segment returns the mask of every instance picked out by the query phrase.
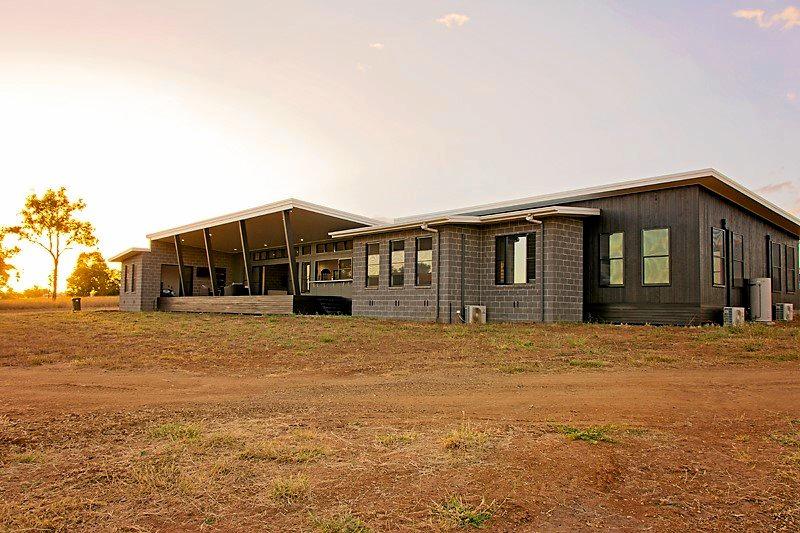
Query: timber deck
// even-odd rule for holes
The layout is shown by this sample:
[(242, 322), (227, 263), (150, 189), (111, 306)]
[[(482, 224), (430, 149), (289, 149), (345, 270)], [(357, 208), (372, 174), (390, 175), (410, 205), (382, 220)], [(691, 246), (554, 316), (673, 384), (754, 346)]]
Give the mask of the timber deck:
[(158, 297), (157, 310), (173, 312), (216, 313), (261, 315), (272, 314), (293, 314), (293, 295), (265, 295), (263, 296), (202, 296), (180, 297)]

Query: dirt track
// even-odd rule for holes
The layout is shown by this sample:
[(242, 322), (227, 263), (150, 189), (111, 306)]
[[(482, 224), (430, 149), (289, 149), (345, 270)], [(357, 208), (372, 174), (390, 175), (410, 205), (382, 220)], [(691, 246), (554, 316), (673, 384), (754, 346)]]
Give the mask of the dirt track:
[(512, 376), (449, 371), (410, 377), (401, 375), (358, 375), (350, 377), (329, 377), (322, 374), (299, 373), (258, 377), (233, 377), (171, 372), (121, 372), (56, 367), (7, 368), (0, 371), (0, 394), (6, 401), (6, 409), (49, 414), (87, 410), (118, 410), (130, 407), (189, 406), (240, 402), (284, 409), (289, 412), (299, 405), (323, 408), (334, 416), (365, 416), (388, 413), (422, 421), (428, 416), (457, 415), (464, 412), (471, 416), (500, 421), (546, 422), (552, 420), (574, 420), (596, 423), (606, 421), (638, 425), (673, 420), (743, 417), (761, 419), (767, 412), (778, 418), (799, 414), (800, 406), (800, 373), (781, 369), (728, 369), (659, 370)]

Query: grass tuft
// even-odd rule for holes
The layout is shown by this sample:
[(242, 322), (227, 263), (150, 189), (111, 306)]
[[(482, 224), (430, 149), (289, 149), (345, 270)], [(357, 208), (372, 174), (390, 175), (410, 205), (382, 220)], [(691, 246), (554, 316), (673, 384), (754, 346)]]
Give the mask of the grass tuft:
[(592, 426), (582, 429), (566, 425), (559, 425), (554, 427), (556, 431), (566, 436), (571, 440), (576, 440), (585, 441), (595, 445), (599, 442), (615, 443), (615, 440), (610, 437), (609, 432), (613, 429), (609, 426)]
[(491, 519), (495, 511), (495, 501), (488, 504), (482, 499), (478, 505), (474, 506), (467, 503), (459, 496), (453, 496), (441, 502), (433, 502), (430, 511), (435, 520), (441, 525), (446, 527), (467, 528), (465, 527), (479, 528), (483, 527), (487, 521)]
[(468, 451), (482, 448), (487, 444), (489, 437), (488, 433), (483, 431), (478, 430), (465, 420), (459, 428), (454, 429), (447, 433), (443, 439), (443, 446), (446, 450), (457, 451)]
[(375, 442), (383, 446), (390, 447), (402, 445), (410, 443), (414, 441), (418, 438), (418, 434), (411, 432), (406, 432), (404, 433), (400, 433), (380, 434), (375, 436)]
[(156, 427), (150, 432), (151, 436), (157, 438), (164, 438), (175, 441), (182, 440), (195, 440), (199, 438), (201, 434), (200, 428), (192, 424), (172, 423), (167, 423)]
[(307, 478), (301, 474), (297, 474), (290, 476), (277, 478), (272, 481), (271, 490), (271, 498), (277, 502), (286, 505), (290, 505), (307, 498), (309, 490), (309, 486)]
[(313, 527), (317, 530), (323, 533), (367, 533), (371, 530), (362, 520), (353, 514), (351, 510), (347, 509), (343, 509), (330, 516), (322, 517), (312, 515), (311, 520)]

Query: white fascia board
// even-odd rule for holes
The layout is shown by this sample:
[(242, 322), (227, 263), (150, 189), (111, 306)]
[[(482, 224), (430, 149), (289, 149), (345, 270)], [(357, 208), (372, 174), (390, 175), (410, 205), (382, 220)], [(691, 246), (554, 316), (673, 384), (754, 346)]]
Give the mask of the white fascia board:
[(539, 208), (487, 215), (483, 215), (478, 217), (482, 223), (497, 222), (522, 218), (529, 216), (541, 218), (551, 216), (566, 216), (577, 217), (598, 216), (602, 211), (598, 208), (591, 208), (564, 206), (550, 206)]
[(141, 253), (149, 253), (151, 249), (147, 248), (132, 247), (125, 250), (108, 258), (108, 262), (121, 262), (130, 257), (132, 257)]
[(290, 209), (297, 208), (349, 221), (372, 226), (381, 223), (381, 221), (342, 211), (292, 198), (245, 210), (232, 213), (153, 233), (147, 235), (148, 239), (152, 240), (209, 228)]
[(460, 215), (450, 216), (441, 216), (425, 219), (416, 220), (412, 222), (400, 223), (338, 231), (329, 233), (331, 237), (335, 238), (365, 235), (419, 228), (424, 225), (431, 226), (449, 224), (486, 224), (525, 218), (529, 216), (534, 217), (563, 216), (582, 217), (599, 215), (601, 211), (597, 208), (591, 208), (564, 206), (550, 206), (513, 212), (479, 216)]
[(648, 178), (624, 181), (606, 185), (578, 189), (557, 193), (527, 197), (517, 199), (419, 215), (412, 217), (402, 217), (397, 219), (398, 223), (416, 219), (423, 219), (428, 217), (477, 212), (516, 206), (521, 204), (547, 202), (560, 203), (596, 197), (615, 192), (622, 192), (627, 190), (660, 185), (667, 185), (684, 181), (711, 177), (717, 180), (795, 224), (800, 226), (800, 218), (788, 212), (731, 179), (715, 169), (711, 168), (697, 170)]

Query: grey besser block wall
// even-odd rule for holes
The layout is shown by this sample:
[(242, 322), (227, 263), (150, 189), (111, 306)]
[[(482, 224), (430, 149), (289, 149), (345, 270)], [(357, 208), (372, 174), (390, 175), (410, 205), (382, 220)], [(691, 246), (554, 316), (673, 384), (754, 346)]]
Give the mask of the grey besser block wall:
[[(353, 315), (426, 321), (436, 321), (437, 246), (441, 246), (441, 261), (439, 307), (439, 322), (460, 322), (462, 267), (464, 271), (464, 305), (486, 305), (487, 319), (493, 322), (513, 321), (530, 322), (542, 321), (542, 273), (544, 268), (545, 308), (544, 321), (582, 321), (583, 312), (583, 220), (558, 217), (544, 219), (545, 240), (542, 244), (542, 226), (524, 221), (516, 221), (487, 226), (455, 225), (439, 226), (439, 234), (434, 234), (434, 269), (432, 286), (423, 288), (414, 286), (415, 238), (431, 234), (423, 230), (408, 230), (374, 236), (355, 237), (354, 244), (353, 266), (354, 270)], [(497, 236), (531, 232), (536, 233), (536, 279), (530, 283), (515, 285), (495, 285), (495, 240)], [(389, 287), (389, 240), (405, 240), (406, 278), (403, 288)], [(366, 288), (366, 245), (372, 242), (380, 243), (380, 282), (378, 288)], [(464, 238), (464, 260), (462, 265), (462, 234)]]

